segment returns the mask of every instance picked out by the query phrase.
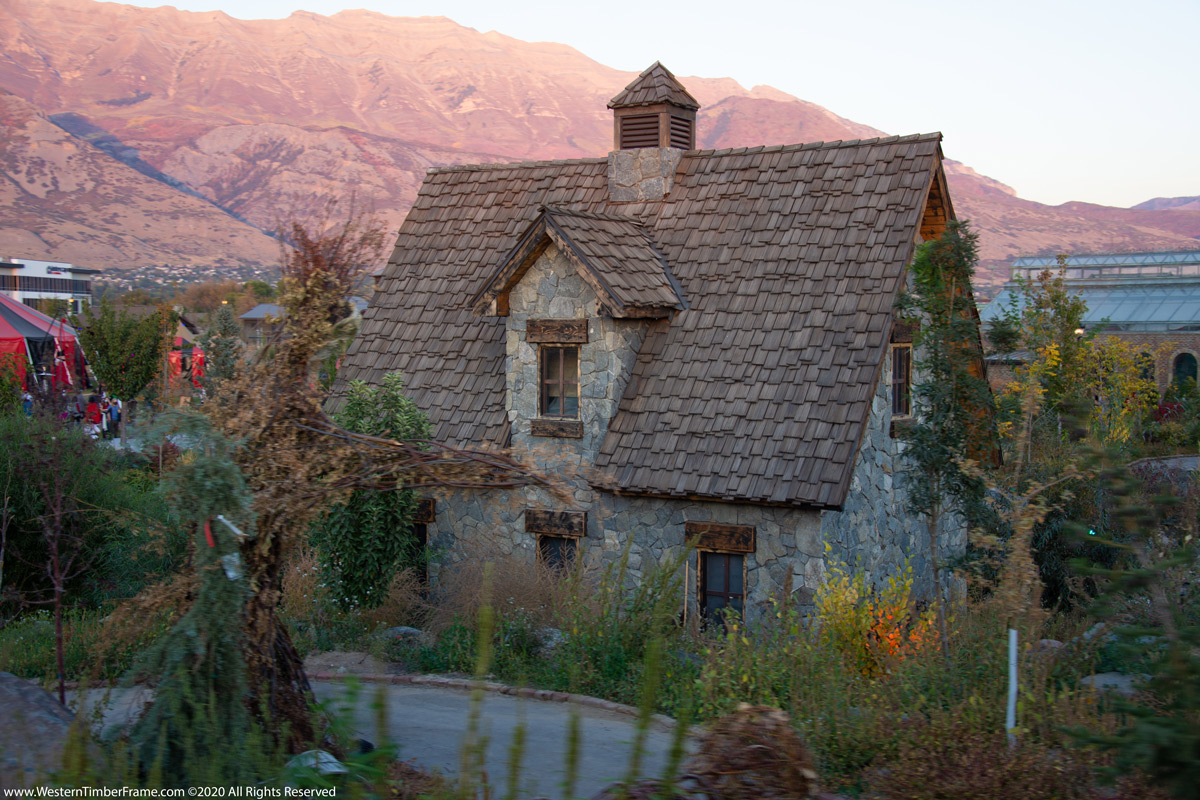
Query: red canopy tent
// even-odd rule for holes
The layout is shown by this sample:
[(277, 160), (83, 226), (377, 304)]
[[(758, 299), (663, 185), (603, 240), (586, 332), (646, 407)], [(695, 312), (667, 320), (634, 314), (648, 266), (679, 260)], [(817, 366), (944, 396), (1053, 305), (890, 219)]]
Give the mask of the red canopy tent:
[[(47, 389), (55, 382), (64, 383), (69, 379), (72, 385), (79, 385), (80, 377), (84, 374), (83, 359), (75, 329), (64, 321), (54, 319), (0, 292), (0, 359), (12, 363), (23, 383), (26, 379), (28, 366), (33, 365), (36, 376), (47, 381)], [(55, 376), (55, 352), (60, 350), (64, 357), (64, 365)]]
[(196, 389), (201, 386), (199, 379), (204, 375), (205, 355), (201, 348), (181, 337), (176, 337), (171, 351), (167, 354), (170, 371), (169, 376), (172, 387), (177, 386), (177, 382), (186, 371), (186, 377)]

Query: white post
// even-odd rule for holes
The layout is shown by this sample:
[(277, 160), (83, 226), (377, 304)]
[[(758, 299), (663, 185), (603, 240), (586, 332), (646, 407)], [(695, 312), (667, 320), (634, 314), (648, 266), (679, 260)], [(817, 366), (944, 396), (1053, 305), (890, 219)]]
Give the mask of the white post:
[(1016, 736), (1014, 732), (1016, 725), (1016, 708), (1018, 692), (1017, 653), (1017, 630), (1009, 628), (1008, 633), (1008, 667), (1009, 679), (1006, 722), (1007, 739), (1010, 749), (1016, 747)]

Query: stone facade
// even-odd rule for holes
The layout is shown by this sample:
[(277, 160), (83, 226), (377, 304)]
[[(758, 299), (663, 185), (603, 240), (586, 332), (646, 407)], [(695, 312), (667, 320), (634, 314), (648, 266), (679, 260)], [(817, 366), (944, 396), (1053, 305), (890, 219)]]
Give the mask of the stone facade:
[[(867, 432), (859, 451), (846, 500), (841, 511), (822, 511), (821, 536), (839, 562), (860, 565), (873, 582), (883, 581), (908, 559), (913, 567), (918, 590), (924, 595), (932, 589), (932, 571), (928, 560), (929, 536), (925, 519), (908, 507), (905, 486), (909, 479), (902, 471), (903, 442), (890, 433), (892, 420), (890, 388), (892, 358), (886, 358), (872, 406)], [(966, 551), (966, 526), (963, 520), (951, 517), (944, 520), (939, 533), (939, 554), (944, 557)], [(921, 378), (914, 374), (914, 383)]]
[(585, 465), (593, 462), (624, 390), (649, 326), (646, 320), (625, 320), (599, 316), (597, 296), (558, 248), (552, 245), (537, 259), (510, 294), (506, 338), (507, 397), (506, 406), (512, 432), (511, 445), (521, 451), (547, 444), (547, 439), (531, 436), (531, 421), (539, 414), (539, 345), (526, 342), (526, 324), (529, 319), (586, 319), (588, 323), (588, 342), (580, 346), (580, 418), (583, 423), (583, 437), (579, 439), (553, 439), (565, 453), (570, 452), (576, 463)]
[[(466, 558), (511, 557), (532, 561), (537, 557), (537, 535), (525, 531), (524, 511), (528, 508), (587, 512), (586, 532), (578, 541), (579, 554), (590, 564), (614, 563), (628, 546), (630, 579), (639, 581), (646, 570), (684, 552), (687, 522), (707, 522), (754, 526), (756, 546), (745, 558), (745, 604), (750, 616), (789, 586), (803, 605), (826, 574), (829, 555), (864, 568), (873, 581), (882, 581), (910, 557), (923, 589), (930, 589), (925, 525), (904, 506), (903, 477), (895, 473), (901, 444), (890, 436), (890, 376), (885, 368), (880, 377), (867, 433), (859, 453), (846, 506), (838, 511), (617, 495), (592, 488), (590, 470), (621, 397), (651, 322), (600, 317), (595, 292), (553, 245), (542, 254), (510, 293), (507, 321), (507, 410), (511, 424), (513, 449), (569, 482), (575, 503), (567, 508), (542, 489), (459, 491), (437, 501), (436, 521), (429, 527), (429, 541), (436, 554), (433, 572)], [(545, 438), (531, 434), (531, 420), (538, 416), (538, 345), (525, 341), (529, 319), (587, 319), (588, 342), (580, 345), (580, 418), (583, 424), (582, 438)], [(686, 609), (696, 610), (697, 554), (688, 556)], [(941, 552), (960, 552), (966, 540), (960, 529), (947, 526)]]

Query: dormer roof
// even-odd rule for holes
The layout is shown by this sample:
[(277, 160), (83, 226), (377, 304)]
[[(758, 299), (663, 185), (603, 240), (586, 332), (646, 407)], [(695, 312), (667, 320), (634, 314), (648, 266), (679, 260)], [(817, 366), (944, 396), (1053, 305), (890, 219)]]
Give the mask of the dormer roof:
[(609, 109), (626, 108), (667, 104), (695, 111), (701, 106), (666, 67), (656, 61), (607, 104)]
[(687, 307), (680, 287), (646, 227), (636, 220), (625, 217), (541, 206), (537, 217), (522, 233), (472, 303), (477, 314), (499, 313), (506, 305), (503, 299), (549, 245), (557, 246), (598, 296), (604, 313), (615, 318), (662, 317)]

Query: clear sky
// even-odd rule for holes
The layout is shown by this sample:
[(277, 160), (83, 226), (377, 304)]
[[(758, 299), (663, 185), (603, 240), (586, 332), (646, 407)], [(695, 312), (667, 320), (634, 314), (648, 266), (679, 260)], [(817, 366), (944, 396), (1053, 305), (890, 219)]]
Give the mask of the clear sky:
[(896, 134), (942, 130), (945, 154), (1015, 188), (1022, 197), (1052, 204), (1075, 200), (1126, 207), (1154, 197), (1200, 196), (1200, 0), (748, 0), (604, 3), (561, 0), (146, 0), (130, 0), (134, 6), (170, 5), (192, 11), (219, 10), (242, 19), (282, 18), (299, 9), (324, 14), (362, 7), (393, 16), (441, 15), (480, 31), (494, 30), (522, 40), (562, 42), (613, 68), (639, 71), (658, 59), (677, 74), (733, 78), (748, 87), (766, 83), (853, 120)]

